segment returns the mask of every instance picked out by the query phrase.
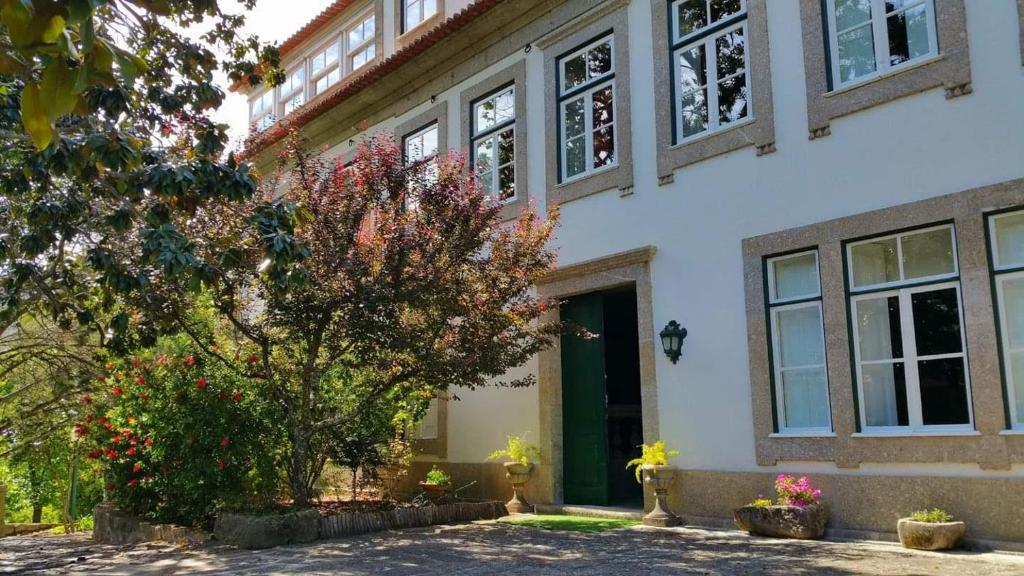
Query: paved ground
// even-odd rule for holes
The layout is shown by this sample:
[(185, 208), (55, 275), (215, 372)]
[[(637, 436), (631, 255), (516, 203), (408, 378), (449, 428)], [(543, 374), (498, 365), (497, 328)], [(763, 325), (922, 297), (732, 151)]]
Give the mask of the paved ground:
[(145, 545), (128, 548), (95, 545), (84, 536), (35, 536), (13, 537), (0, 541), (0, 573), (93, 574), (307, 574), (474, 575), (489, 574), (542, 576), (560, 574), (590, 574), (616, 576), (625, 574), (806, 575), (892, 575), (1019, 576), (1024, 574), (1024, 556), (966, 552), (947, 554), (911, 552), (889, 544), (836, 542), (804, 542), (755, 538), (736, 532), (677, 529), (670, 530), (630, 529), (587, 535), (487, 523), (388, 533), (252, 552), (226, 548), (183, 550), (161, 545)]

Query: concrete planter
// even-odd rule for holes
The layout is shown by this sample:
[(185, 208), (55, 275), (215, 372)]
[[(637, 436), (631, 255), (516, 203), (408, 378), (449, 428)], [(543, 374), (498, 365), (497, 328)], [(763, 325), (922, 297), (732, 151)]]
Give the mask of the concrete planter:
[(505, 504), (508, 512), (513, 514), (532, 513), (535, 508), (528, 502), (523, 494), (523, 485), (530, 480), (533, 467), (531, 463), (523, 464), (519, 462), (505, 462), (504, 466), (506, 470), (506, 476), (513, 486), (513, 498)]
[(214, 538), (220, 542), (251, 550), (271, 548), (282, 545), (313, 542), (319, 538), (320, 513), (312, 508), (288, 513), (263, 515), (235, 513), (222, 513), (217, 519), (214, 530)]
[(819, 503), (804, 507), (792, 506), (774, 506), (766, 507), (744, 506), (734, 512), (735, 523), (740, 529), (755, 535), (784, 538), (803, 539), (821, 539), (824, 535), (828, 519), (827, 507)]
[(419, 484), (420, 488), (425, 492), (428, 498), (433, 502), (439, 501), (445, 498), (451, 487), (451, 484), (441, 484), (429, 483), (421, 481)]
[(643, 517), (643, 523), (648, 526), (663, 527), (677, 526), (682, 523), (681, 519), (670, 511), (667, 502), (667, 494), (675, 479), (675, 469), (671, 467), (662, 465), (644, 465), (642, 469), (645, 483), (655, 492), (655, 504), (653, 510)]
[(915, 521), (909, 518), (903, 518), (898, 521), (897, 528), (900, 541), (905, 548), (923, 550), (948, 550), (956, 547), (963, 538), (966, 532), (966, 526), (964, 522), (929, 523)]

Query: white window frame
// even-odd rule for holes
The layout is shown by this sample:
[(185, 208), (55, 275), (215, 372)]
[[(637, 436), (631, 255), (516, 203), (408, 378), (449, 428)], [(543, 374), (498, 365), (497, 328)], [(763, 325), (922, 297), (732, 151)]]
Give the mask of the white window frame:
[[(270, 127), (276, 120), (276, 96), (274, 88), (270, 88), (261, 92), (259, 97), (254, 98), (249, 101), (249, 113), (250, 125), (254, 132), (260, 132)], [(254, 112), (256, 103), (265, 104), (259, 112)], [(270, 119), (266, 126), (259, 126), (266, 119)], [(264, 98), (269, 97), (269, 102), (263, 102)]]
[[(871, 16), (870, 23), (865, 23), (842, 30), (838, 30), (835, 9), (835, 0), (826, 0), (829, 35), (829, 48), (832, 72), (832, 82), (833, 90), (859, 85), (935, 58), (939, 56), (935, 6), (933, 0), (922, 0), (888, 13), (885, 10), (885, 0), (871, 0)], [(889, 44), (887, 18), (897, 13), (916, 8), (923, 5), (927, 8), (928, 15), (927, 22), (929, 38), (929, 53), (914, 58), (893, 66), (890, 62)], [(876, 68), (873, 73), (844, 82), (842, 81), (839, 60), (838, 38), (840, 34), (867, 25), (871, 25)]]
[[(619, 163), (619, 149), (617, 97), (615, 82), (616, 64), (614, 34), (608, 34), (589, 43), (583, 47), (558, 59), (558, 86), (560, 167), (559, 174), (561, 184), (572, 182), (617, 167)], [(614, 158), (612, 162), (595, 168), (593, 164), (594, 141), (593, 110), (593, 95), (610, 87), (612, 94), (612, 122), (602, 125), (597, 129), (612, 128)], [(585, 80), (583, 84), (566, 90), (564, 86), (566, 62), (586, 53), (595, 47), (606, 43), (610, 46), (611, 62), (609, 71), (594, 79)], [(568, 139), (565, 133), (565, 113), (567, 106), (582, 98), (584, 102), (584, 148), (586, 152), (586, 170), (570, 177), (567, 172), (567, 147)], [(572, 139), (581, 138), (577, 136)]]
[(286, 78), (286, 82), (289, 82), (293, 76), (301, 71), (303, 75), (303, 79), (299, 87), (292, 87), (288, 93), (284, 91), (285, 83), (277, 87), (277, 107), (279, 111), (279, 117), (283, 118), (288, 115), (287, 106), (295, 97), (301, 96), (303, 100), (302, 104), (297, 105), (293, 111), (304, 105), (308, 101), (306, 97), (309, 75), (306, 66), (306, 60), (303, 60), (299, 65), (287, 72)]
[[(516, 87), (514, 83), (491, 92), (472, 103), (470, 112), (471, 142), (470, 154), (472, 169), (476, 172), (476, 153), (479, 144), (487, 140), (491, 140), (494, 153), (494, 164), (491, 171), (492, 194), (504, 205), (513, 202), (518, 198), (519, 182), (518, 166), (516, 160), (516, 148), (518, 147), (516, 126), (517, 118), (515, 105), (516, 97)], [(477, 110), (482, 104), (493, 100), (511, 90), (513, 105), (511, 119), (498, 123), (483, 130), (478, 130), (477, 121), (478, 117)], [(500, 199), (500, 169), (511, 164), (513, 171), (514, 194), (506, 199)], [(498, 164), (500, 136), (508, 130), (512, 131), (513, 150), (511, 163)]]
[(993, 281), (996, 291), (996, 302), (1000, 335), (1000, 347), (1005, 379), (1004, 383), (1010, 420), (1008, 430), (1024, 432), (1024, 414), (1017, 414), (1017, 404), (1016, 381), (1024, 378), (1024, 374), (1013, 374), (1012, 354), (1024, 353), (1024, 348), (1011, 348), (1009, 337), (1009, 324), (1006, 312), (1005, 295), (1005, 284), (1009, 281), (1024, 280), (1024, 264), (1014, 264), (1002, 263), (999, 253), (999, 247), (997, 233), (997, 221), (1002, 218), (1024, 214), (1024, 209), (991, 215), (988, 218), (990, 249), (992, 256)]
[[(372, 61), (377, 57), (376, 50), (376, 42), (378, 25), (375, 12), (371, 10), (362, 14), (353, 21), (345, 30), (342, 41), (344, 46), (345, 62), (347, 73), (350, 73), (363, 67)], [(365, 23), (372, 19), (374, 22), (374, 33), (364, 38), (363, 42), (354, 46), (350, 43), (350, 32), (357, 28), (364, 27)], [(372, 57), (368, 57), (364, 63), (356, 67), (354, 60), (356, 56), (371, 49), (372, 48), (374, 53)]]
[[(434, 11), (428, 14), (424, 11), (424, 7), (426, 0), (402, 0), (402, 32), (403, 34), (412, 30), (438, 13), (438, 1), (434, 0)], [(410, 21), (410, 4), (416, 4), (418, 18), (413, 22)]]
[(422, 157), (415, 160), (411, 159), (409, 153), (409, 142), (414, 139), (421, 138), (430, 131), (434, 131), (439, 133), (440, 127), (438, 122), (434, 121), (426, 125), (421, 128), (407, 134), (402, 139), (403, 155), (406, 163), (411, 166), (417, 163), (426, 163), (436, 159), (440, 150), (435, 150), (432, 154), (428, 155), (423, 154), (422, 147), (420, 151)]
[[(675, 111), (675, 141), (677, 145), (691, 142), (754, 121), (754, 105), (752, 93), (752, 76), (750, 68), (750, 52), (747, 1), (741, 0), (741, 11), (681, 36), (677, 6), (686, 0), (677, 0), (671, 4), (672, 36), (672, 60), (674, 84), (673, 89), (673, 107)], [(748, 95), (746, 116), (741, 119), (722, 124), (719, 117), (718, 106), (718, 83), (723, 80), (718, 78), (716, 40), (721, 37), (736, 30), (742, 30), (744, 41), (744, 67), (743, 72)], [(681, 76), (679, 72), (681, 54), (701, 45), (704, 45), (707, 74), (705, 89), (707, 93), (708, 127), (705, 131), (689, 136), (683, 135), (683, 116)], [(718, 29), (721, 22), (736, 21), (732, 24)], [(726, 78), (738, 77), (740, 72)]]
[[(944, 224), (876, 237), (847, 244), (847, 272), (850, 289), (849, 299), (855, 363), (855, 379), (859, 401), (859, 413), (862, 435), (952, 434), (974, 434), (973, 396), (966, 336), (966, 329), (959, 263), (957, 238), (953, 224)], [(925, 425), (923, 421), (918, 361), (963, 358), (968, 423), (953, 425)], [(954, 288), (957, 295), (961, 351), (956, 353), (918, 355), (911, 297), (915, 294), (944, 290)], [(863, 365), (903, 363), (906, 388), (908, 426), (868, 426), (863, 381)], [(862, 361), (857, 306), (860, 301), (895, 297), (899, 298), (901, 340), (903, 356), (898, 359), (890, 359)], [(954, 272), (905, 280), (903, 257), (903, 238), (942, 229), (950, 231)], [(853, 286), (853, 249), (856, 245), (897, 238), (897, 256), (900, 280), (858, 287)]]
[[(345, 76), (341, 61), (343, 49), (340, 43), (340, 39), (336, 37), (331, 41), (325, 44), (319, 48), (308, 57), (308, 78), (307, 83), (311, 97), (316, 97), (330, 89), (332, 86), (340, 82)], [(313, 71), (313, 60), (327, 51), (333, 45), (337, 51), (337, 56), (333, 62), (328, 62), (322, 70)], [(327, 86), (322, 90), (318, 91), (317, 86), (320, 80), (329, 76), (331, 72), (337, 71), (338, 77), (334, 82), (329, 82)]]
[[(817, 249), (770, 258), (766, 261), (767, 274), (770, 322), (770, 335), (772, 347), (772, 359), (776, 408), (776, 420), (778, 424), (778, 434), (788, 436), (832, 436), (833, 430), (827, 358), (827, 350), (824, 329), (823, 307), (821, 289), (819, 256)], [(828, 425), (817, 427), (790, 427), (786, 425), (786, 414), (783, 373), (811, 369), (823, 369), (825, 374), (826, 410), (828, 417)], [(809, 307), (817, 308), (820, 322), (819, 332), (824, 361), (819, 365), (794, 366), (783, 368), (781, 354), (782, 348), (778, 330), (778, 313)], [(813, 253), (815, 260), (815, 268), (816, 290), (811, 293), (778, 299), (775, 292), (775, 263), (793, 258), (802, 257)]]

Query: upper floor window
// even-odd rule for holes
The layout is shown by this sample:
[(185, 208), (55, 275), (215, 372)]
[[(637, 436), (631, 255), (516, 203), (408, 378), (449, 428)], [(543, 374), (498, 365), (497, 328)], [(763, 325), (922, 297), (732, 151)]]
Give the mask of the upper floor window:
[(817, 250), (768, 259), (767, 274), (772, 357), (778, 431), (784, 434), (831, 434), (831, 419), (825, 346), (822, 302)]
[(851, 243), (847, 247), (847, 256), (856, 367), (860, 404), (860, 420), (866, 431), (877, 433), (915, 431), (971, 431), (972, 414), (968, 366), (963, 325), (962, 300), (954, 230), (951, 224)]
[(725, 128), (750, 117), (750, 74), (747, 50), (747, 21), (746, 0), (676, 0), (672, 5), (672, 46), (676, 81), (675, 85), (676, 143)]
[(477, 178), (485, 193), (503, 202), (513, 200), (516, 196), (515, 140), (515, 86), (512, 85), (495, 92), (472, 104), (471, 117), (472, 147), (472, 165)]
[(938, 54), (934, 0), (826, 0), (831, 51), (833, 86), (838, 87), (859, 82), (885, 73), (891, 70)]
[(353, 27), (348, 29), (346, 36), (346, 56), (348, 60), (349, 70), (356, 70), (372, 60), (376, 55), (375, 32), (375, 16), (371, 13), (363, 18)]
[(562, 181), (573, 179), (616, 164), (614, 102), (615, 97), (614, 76), (613, 37), (609, 35), (558, 59), (558, 100), (560, 123), (560, 160)]
[(263, 131), (275, 122), (274, 105), (274, 89), (269, 89), (257, 98), (250, 102), (250, 123), (254, 128), (255, 131)]
[(1006, 382), (1011, 429), (1024, 430), (1024, 210), (989, 217), (989, 234), (996, 291), (1003, 365)]
[(304, 103), (305, 70), (303, 66), (292, 72), (288, 75), (285, 82), (278, 88), (280, 92), (279, 100), (283, 115), (289, 114)]
[(437, 13), (437, 0), (402, 0), (403, 4), (403, 32), (408, 31)]
[(339, 46), (336, 40), (315, 54), (310, 61), (310, 81), (314, 95), (323, 93), (328, 88), (338, 82), (341, 77), (341, 71), (339, 59)]

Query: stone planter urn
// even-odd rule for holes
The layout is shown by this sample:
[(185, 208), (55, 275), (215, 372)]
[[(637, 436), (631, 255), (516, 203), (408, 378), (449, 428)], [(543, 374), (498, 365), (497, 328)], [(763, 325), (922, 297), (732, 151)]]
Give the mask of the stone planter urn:
[(914, 521), (910, 518), (903, 518), (898, 521), (897, 528), (900, 541), (905, 548), (921, 550), (948, 550), (956, 547), (963, 538), (966, 532), (966, 526), (964, 522), (957, 521), (953, 522), (931, 523)]
[(659, 527), (668, 527), (677, 526), (682, 523), (681, 519), (669, 510), (667, 502), (668, 491), (675, 479), (675, 468), (663, 465), (643, 465), (645, 483), (655, 492), (655, 502), (653, 510), (643, 517), (644, 525)]
[(744, 506), (734, 511), (734, 519), (737, 526), (748, 533), (761, 536), (798, 539), (819, 539), (823, 537), (828, 520), (828, 510), (821, 502), (807, 506), (780, 505), (763, 507), (757, 506)]
[(432, 502), (436, 502), (445, 498), (451, 486), (450, 484), (443, 484), (429, 483), (421, 481), (419, 484), (420, 488), (423, 489), (427, 496)]
[(505, 462), (504, 466), (506, 470), (506, 478), (511, 482), (513, 489), (513, 496), (511, 500), (506, 503), (506, 508), (510, 514), (521, 514), (532, 513), (534, 510), (533, 506), (528, 502), (523, 494), (523, 486), (531, 477), (533, 466), (531, 463), (523, 464), (519, 462)]

